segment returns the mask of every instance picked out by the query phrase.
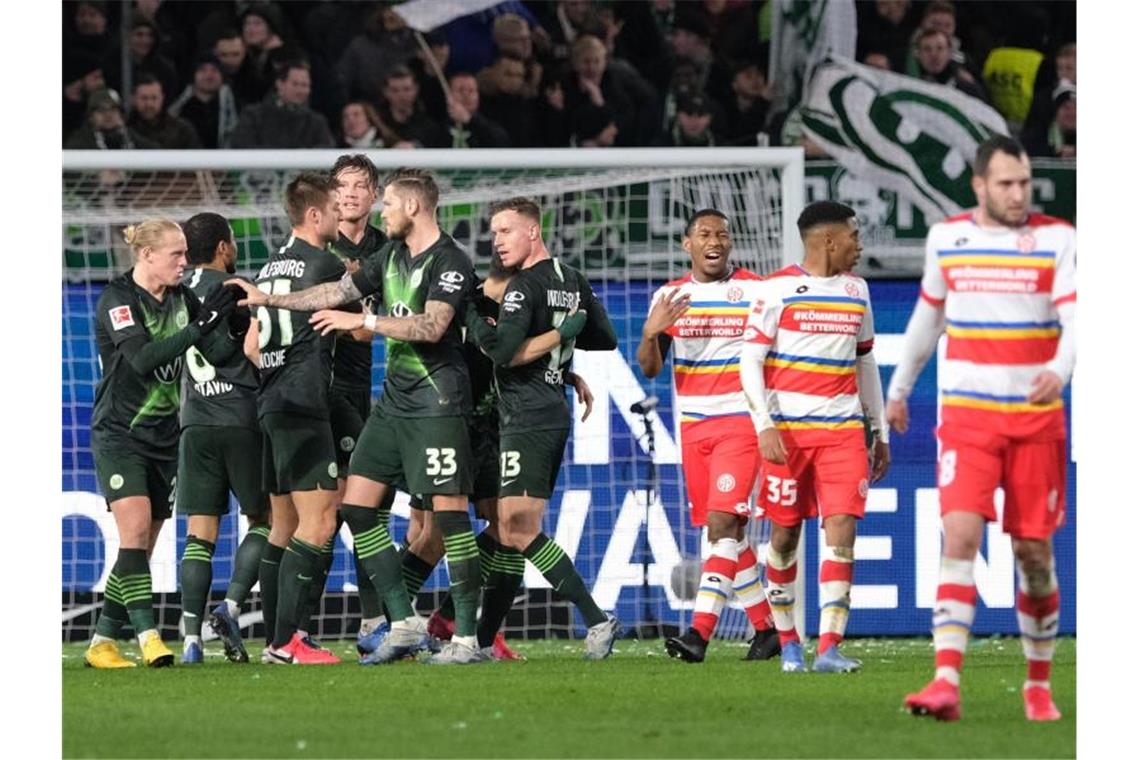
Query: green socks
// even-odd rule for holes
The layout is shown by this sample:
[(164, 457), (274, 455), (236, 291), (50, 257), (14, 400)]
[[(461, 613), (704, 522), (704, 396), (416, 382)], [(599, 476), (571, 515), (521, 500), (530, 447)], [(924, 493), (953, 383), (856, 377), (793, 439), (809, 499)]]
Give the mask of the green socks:
[[(487, 566), (486, 579), (484, 583), (482, 610), (478, 627), (478, 642), (480, 647), (490, 646), (503, 623), (512, 606), (516, 595), (522, 583), (525, 569), (525, 557), (515, 549), (499, 545), (487, 536), (487, 541), (495, 544), (495, 550)], [(479, 538), (484, 538), (487, 533), (482, 533)]]
[(606, 620), (606, 616), (597, 605), (589, 593), (581, 577), (576, 570), (573, 563), (561, 548), (545, 534), (540, 533), (523, 552), (526, 559), (530, 560), (551, 585), (555, 592), (573, 603), (578, 609), (587, 625), (593, 626)]
[(274, 640), (278, 601), (280, 566), (285, 549), (270, 543), (266, 543), (259, 567), (259, 579), (264, 623), (267, 643), (272, 644)]
[(224, 597), (240, 605), (247, 599), (254, 583), (258, 581), (261, 561), (268, 540), (269, 528), (263, 524), (250, 527), (235, 553), (233, 571)]
[(145, 631), (156, 628), (153, 611), (153, 602), (151, 580), (146, 550), (140, 549), (120, 549), (114, 571), (119, 580), (120, 601), (126, 609), (128, 616), (137, 636)]
[(367, 581), (373, 585), (379, 598), (387, 608), (391, 621), (395, 622), (412, 616), (414, 612), (408, 598), (402, 576), (400, 559), (390, 535), (388, 525), (389, 512), (355, 505), (342, 504), (339, 511), (352, 532), (358, 561), (363, 567)]
[(314, 578), (318, 574), (321, 548), (294, 537), (290, 541), (281, 558), (278, 601), (273, 643), (274, 649), (286, 645), (296, 632), (308, 602), (308, 594)]
[(476, 635), (476, 616), (479, 599), (480, 583), (479, 550), (472, 529), (470, 519), (466, 511), (436, 511), (435, 519), (443, 536), (450, 582), (450, 590), (455, 608), (455, 636), (467, 637)]
[(182, 617), (185, 635), (190, 636), (200, 636), (203, 617), (212, 581), (212, 559), (215, 549), (215, 544), (193, 535), (188, 535), (180, 567), (180, 581), (182, 605)]

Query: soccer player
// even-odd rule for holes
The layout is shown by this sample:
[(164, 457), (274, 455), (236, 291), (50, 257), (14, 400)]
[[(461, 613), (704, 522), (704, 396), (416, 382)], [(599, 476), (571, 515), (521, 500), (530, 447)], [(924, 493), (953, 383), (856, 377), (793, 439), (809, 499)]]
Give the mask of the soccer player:
[[(178, 510), (187, 516), (188, 533), (180, 570), (184, 635), (182, 663), (195, 664), (204, 661), (200, 633), (212, 579), (212, 562), (221, 518), (228, 511), (230, 491), (234, 493), (250, 527), (236, 551), (232, 575), (224, 601), (209, 614), (210, 626), (222, 641), (226, 657), (234, 662), (249, 662), (237, 621), (241, 606), (257, 579), (262, 553), (268, 537), (269, 503), (261, 483), (261, 438), (257, 415), (258, 376), (254, 364), (240, 351), (223, 364), (213, 365), (193, 346), (186, 353), (182, 385), (181, 433), (178, 468)], [(207, 299), (234, 272), (237, 251), (230, 225), (224, 217), (213, 213), (197, 213), (182, 226), (187, 242), (187, 260), (193, 268), (184, 272), (182, 283), (201, 299)], [(249, 309), (236, 309), (231, 318), (235, 338), (246, 338), (251, 321)]]
[(121, 656), (116, 641), (128, 619), (136, 634), (146, 666), (157, 667), (172, 665), (175, 655), (163, 644), (153, 614), (149, 556), (165, 520), (171, 516), (177, 471), (179, 391), (183, 354), (197, 344), (212, 362), (222, 363), (239, 348), (224, 335), (210, 334), (229, 319), (237, 300), (233, 288), (220, 288), (202, 303), (179, 282), (186, 264), (186, 238), (177, 223), (163, 219), (153, 219), (125, 228), (124, 238), (134, 254), (134, 267), (108, 284), (96, 304), (96, 336), (103, 375), (96, 390), (92, 424), (92, 445), (99, 484), (115, 520), (120, 548), (106, 585), (102, 611), (85, 658), (86, 665), (98, 668), (127, 668), (136, 665)]
[[(388, 515), (378, 509), (394, 486), (406, 483), (410, 492), (430, 497), (447, 553), (452, 595), (456, 606), (456, 636), (433, 661), (440, 663), (479, 662), (475, 635), (480, 573), (478, 552), (467, 508), (467, 496), (471, 491), (471, 454), (465, 419), (471, 413), (470, 381), (461, 353), (460, 321), (453, 318), (465, 305), (473, 288), (474, 273), (469, 257), (438, 226), (435, 215), (439, 192), (432, 174), (418, 169), (397, 169), (385, 181), (381, 213), (390, 241), (354, 274), (298, 292), (265, 294), (245, 286), (248, 302), (286, 309), (318, 310), (311, 322), (320, 331), (367, 329), (388, 338), (385, 387), (354, 449), (341, 513), (353, 532), (358, 554), (391, 617), (391, 628), (383, 644), (360, 661), (365, 664), (392, 662), (423, 647), (426, 637), (424, 622), (415, 615), (402, 582), (400, 560), (388, 530)], [(387, 316), (348, 314), (333, 309), (379, 291)]]
[[(311, 585), (320, 574), (321, 550), (335, 533), (338, 473), (336, 455), (329, 419), (329, 391), (332, 361), (332, 337), (323, 337), (313, 329), (306, 314), (264, 307), (264, 298), (257, 312), (261, 376), (258, 411), (263, 438), (263, 481), (271, 496), (272, 525), (260, 572), (268, 645), (263, 653), (263, 662), (275, 664), (332, 664), (340, 659), (298, 631), (308, 615)], [(284, 202), (293, 230), (287, 243), (259, 270), (256, 287), (242, 280), (229, 280), (263, 295), (302, 291), (310, 286), (339, 281), (346, 269), (324, 247), (338, 237), (339, 210), (336, 181), (324, 174), (302, 173), (287, 185)]]
[(1031, 169), (1025, 150), (1012, 138), (995, 135), (981, 144), (976, 153), (972, 183), (978, 207), (934, 225), (928, 235), (921, 293), (905, 334), (903, 354), (888, 387), (887, 420), (898, 433), (906, 432), (909, 422), (907, 397), (942, 332), (948, 336), (941, 376), (938, 478), (943, 530), (942, 558), (933, 619), (936, 677), (922, 690), (904, 700), (913, 713), (950, 721), (960, 718), (959, 678), (976, 603), (974, 565), (987, 521), (997, 520), (993, 495), (999, 485), (1006, 490), (1002, 526), (1010, 535), (1019, 573), (1017, 614), (1028, 671), (1022, 694), (1028, 721), (1058, 720), (1061, 716), (1051, 697), (1050, 672), (1059, 618), (1059, 590), (1054, 569), (1052, 537), (1065, 517), (1066, 435), (1062, 390), (1070, 379), (1076, 360), (1076, 256), (1074, 228), (1063, 220), (1029, 212)]
[(671, 345), (675, 345), (674, 376), (681, 418), (682, 462), (690, 505), (690, 520), (695, 527), (706, 526), (711, 556), (704, 562), (691, 626), (685, 634), (665, 640), (669, 655), (691, 662), (701, 662), (728, 596), (735, 591), (756, 631), (746, 659), (770, 659), (780, 650), (760, 576), (757, 560), (744, 529), (751, 512), (750, 500), (759, 464), (759, 453), (740, 379), (739, 369), (743, 330), (761, 277), (729, 263), (732, 245), (727, 216), (714, 209), (701, 209), (689, 218), (681, 245), (691, 258), (691, 272), (655, 292), (636, 355), (643, 374), (650, 379), (659, 375)]
[[(491, 205), (491, 228), (494, 246), (504, 266), (520, 269), (506, 288), (496, 329), (481, 329), (480, 320), (468, 320), (468, 329), (479, 329), (478, 341), (495, 363), (495, 381), (499, 391), (500, 467), (498, 518), (500, 544), (522, 553), (543, 575), (556, 591), (576, 605), (588, 628), (585, 646), (588, 660), (608, 657), (619, 628), (617, 618), (600, 610), (568, 555), (541, 530), (545, 502), (552, 494), (569, 433), (570, 415), (563, 384), (576, 346), (585, 350), (610, 350), (616, 347), (616, 338), (605, 311), (582, 274), (551, 257), (541, 237), (541, 210), (532, 200), (516, 197)], [(527, 339), (555, 328), (562, 334), (563, 342), (540, 359), (520, 366), (509, 366), (520, 345)], [(497, 631), (501, 623), (483, 611), (488, 631)]]
[[(767, 563), (767, 591), (781, 644), (782, 671), (804, 672), (803, 649), (794, 625), (796, 552), (804, 519), (820, 515), (825, 536), (820, 573), (820, 641), (812, 669), (817, 672), (850, 672), (861, 668), (861, 663), (840, 653), (849, 613), (857, 519), (863, 518), (869, 485), (885, 475), (890, 458), (884, 422), (881, 383), (872, 351), (874, 332), (868, 284), (850, 272), (862, 251), (855, 211), (842, 203), (825, 201), (808, 204), (797, 221), (805, 252), (803, 263), (784, 268), (765, 280), (749, 315), (741, 358), (741, 376), (763, 459), (760, 476), (760, 507), (772, 524)], [(873, 438), (870, 474), (864, 430), (865, 408)]]

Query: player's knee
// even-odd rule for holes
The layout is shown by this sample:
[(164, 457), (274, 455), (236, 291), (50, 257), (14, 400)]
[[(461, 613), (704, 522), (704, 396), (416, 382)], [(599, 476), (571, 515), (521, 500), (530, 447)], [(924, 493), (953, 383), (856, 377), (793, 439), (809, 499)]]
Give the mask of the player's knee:
[(781, 526), (773, 525), (772, 531), (769, 542), (771, 547), (777, 552), (781, 554), (795, 553), (798, 547), (799, 539), (799, 531), (786, 528)]
[(1014, 551), (1018, 566), (1031, 586), (1037, 581), (1047, 583), (1052, 569), (1052, 557), (1051, 548), (1047, 542), (1030, 540), (1017, 540), (1014, 545)]
[(944, 535), (943, 554), (947, 557), (955, 559), (974, 559), (979, 551), (981, 542), (980, 538), (970, 534), (956, 533), (948, 530)]
[(707, 517), (707, 537), (711, 544), (723, 539), (730, 539), (739, 540), (741, 531), (741, 524), (733, 514), (712, 512)]

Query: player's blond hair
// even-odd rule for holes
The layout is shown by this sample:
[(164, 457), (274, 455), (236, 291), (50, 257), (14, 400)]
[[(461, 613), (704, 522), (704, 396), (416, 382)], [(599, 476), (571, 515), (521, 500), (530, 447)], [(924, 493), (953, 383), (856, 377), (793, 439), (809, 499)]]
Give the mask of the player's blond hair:
[(131, 247), (133, 254), (137, 258), (143, 249), (149, 247), (153, 248), (162, 244), (164, 235), (169, 232), (181, 233), (181, 228), (176, 222), (163, 218), (152, 218), (139, 223), (127, 226), (122, 233), (124, 241)]

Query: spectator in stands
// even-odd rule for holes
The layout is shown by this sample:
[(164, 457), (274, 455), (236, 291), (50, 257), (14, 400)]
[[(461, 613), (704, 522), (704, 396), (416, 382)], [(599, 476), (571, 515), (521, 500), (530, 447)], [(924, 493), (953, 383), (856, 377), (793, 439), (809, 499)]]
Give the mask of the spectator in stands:
[(254, 2), (240, 16), (241, 36), (253, 74), (253, 79), (262, 94), (269, 91), (274, 85), (276, 70), (272, 54), (285, 46), (281, 33), (283, 26), (283, 19), (280, 9), (272, 3), (264, 2)]
[[(759, 4), (726, 0), (704, 0), (695, 12), (704, 20), (703, 28), (707, 29), (711, 36), (711, 48), (715, 53), (716, 58), (725, 61), (758, 60), (761, 53), (759, 38), (757, 12)], [(710, 82), (706, 92), (716, 98), (722, 95), (713, 89), (714, 82)]]
[(524, 69), (524, 77), (522, 87), (518, 92), (521, 96), (532, 98), (537, 97), (543, 76), (543, 66), (537, 60), (530, 27), (525, 19), (517, 14), (509, 13), (496, 17), (493, 27), (493, 39), (498, 52), (494, 63), (480, 71), (477, 77), (481, 93), (493, 88), (489, 81), (495, 77), (492, 67), (506, 55), (523, 63)]
[(608, 106), (618, 127), (618, 140), (621, 145), (644, 145), (649, 143), (649, 135), (639, 131), (639, 116), (634, 98), (619, 77), (607, 70), (607, 56), (604, 43), (595, 35), (581, 34), (574, 41), (571, 53), (572, 69), (562, 81), (565, 113), (573, 114), (584, 104), (589, 103), (596, 107)]
[(553, 12), (542, 23), (550, 38), (550, 57), (555, 62), (567, 62), (571, 57), (571, 47), (580, 35), (586, 32), (597, 31), (592, 11), (592, 3), (587, 0), (558, 0)]
[(890, 61), (887, 55), (880, 51), (871, 50), (866, 52), (862, 59), (862, 63), (867, 66), (885, 71), (891, 71), (891, 66)]
[(91, 93), (106, 87), (101, 60), (96, 54), (81, 50), (65, 57), (63, 64), (63, 133), (66, 137), (81, 126), (87, 118), (87, 100)]
[(87, 122), (72, 134), (65, 143), (65, 149), (157, 149), (158, 145), (128, 128), (124, 121), (121, 98), (114, 90), (105, 88), (94, 92), (88, 97), (87, 112)]
[(449, 121), (448, 108), (443, 86), (436, 71), (448, 72), (451, 48), (446, 34), (437, 29), (423, 36), (428, 48), (427, 52), (421, 47), (417, 47), (414, 56), (408, 61), (408, 67), (415, 77), (419, 88), (419, 97), (424, 109), (430, 118), (441, 124)]
[(502, 52), (492, 65), (480, 72), (478, 79), (480, 91), (480, 111), (490, 119), (503, 127), (508, 133), (510, 144), (515, 147), (532, 147), (544, 144), (540, 127), (539, 104), (537, 97), (526, 95), (526, 70), (524, 61)]
[(327, 148), (335, 145), (325, 118), (307, 106), (311, 83), (308, 61), (301, 59), (285, 60), (279, 67), (274, 92), (268, 95), (261, 103), (244, 108), (231, 138), (233, 148)]
[(904, 67), (904, 73), (911, 76), (921, 76), (921, 69), (917, 57), (918, 36), (929, 29), (942, 31), (950, 41), (950, 59), (960, 68), (969, 73), (973, 81), (981, 81), (981, 72), (973, 62), (969, 60), (962, 48), (960, 39), (956, 36), (957, 26), (956, 10), (953, 3), (942, 0), (933, 0), (924, 7), (921, 21), (912, 38), (911, 50)]
[[(341, 134), (340, 147), (363, 150), (379, 148), (384, 148), (386, 144), (385, 134), (387, 130), (374, 107), (365, 100), (351, 101), (342, 109), (341, 120)], [(397, 142), (393, 138), (392, 143)]]
[(1076, 159), (1076, 130), (1077, 126), (1076, 85), (1063, 78), (1053, 93), (1054, 117), (1044, 130), (1026, 136), (1025, 147), (1030, 156), (1066, 158)]
[(612, 147), (619, 135), (619, 130), (613, 110), (608, 105), (597, 105), (588, 101), (578, 106), (573, 115), (570, 145), (577, 147)]
[[(680, 100), (696, 94), (703, 94), (698, 82), (699, 71), (697, 65), (686, 57), (679, 57), (672, 63), (672, 77), (661, 107), (660, 131), (657, 142), (661, 144), (668, 144), (670, 135), (674, 126)], [(726, 121), (726, 114), (720, 104), (714, 100), (706, 103), (713, 115), (713, 123), (718, 130)]]
[(193, 149), (201, 147), (201, 143), (193, 126), (186, 120), (166, 113), (164, 109), (164, 97), (163, 84), (152, 74), (142, 71), (132, 84), (132, 106), (127, 125), (138, 134), (165, 149)]
[(980, 84), (976, 82), (968, 72), (951, 59), (950, 39), (945, 32), (935, 29), (928, 29), (919, 33), (917, 50), (916, 50), (921, 71), (920, 78), (926, 81), (948, 86), (980, 100), (987, 101), (986, 93)]
[[(145, 73), (153, 75), (162, 85), (164, 92), (174, 92), (180, 89), (181, 81), (173, 62), (158, 52), (158, 29), (151, 21), (142, 16), (137, 15), (133, 18), (128, 41), (128, 47), (132, 64), (132, 92), (134, 80)], [(109, 57), (106, 72), (108, 81), (113, 88), (122, 89), (122, 58), (117, 52)]]
[(183, 118), (193, 126), (203, 147), (208, 148), (222, 148), (229, 147), (230, 136), (237, 124), (238, 118), (238, 104), (232, 89), (224, 80), (220, 63), (214, 55), (207, 53), (200, 56), (195, 65), (192, 83), (172, 102), (168, 110), (171, 115)]
[(674, 60), (684, 59), (692, 62), (696, 69), (695, 91), (704, 92), (713, 70), (714, 60), (711, 45), (711, 33), (705, 20), (694, 11), (682, 9), (677, 13), (673, 35), (671, 41)]
[(710, 147), (717, 144), (712, 128), (713, 118), (709, 105), (708, 97), (700, 93), (685, 95), (679, 99), (676, 117), (667, 144), (676, 147)]
[[(490, 65), (498, 51), (494, 37), (494, 28), (497, 21), (504, 16), (510, 15), (522, 20), (532, 40), (537, 40), (542, 50), (549, 49), (549, 37), (539, 24), (537, 18), (522, 0), (504, 0), (477, 13), (466, 14), (449, 22), (438, 30), (445, 34), (452, 50), (452, 63), (454, 70), (479, 71)], [(527, 59), (529, 53), (521, 56)]]
[(449, 147), (456, 148), (498, 148), (510, 146), (509, 136), (504, 128), (479, 112), (480, 98), (476, 77), (468, 72), (456, 72), (449, 76), (450, 97), (446, 100), (450, 122), (449, 132), (451, 139)]
[[(766, 81), (759, 65), (753, 61), (744, 60), (735, 66), (731, 84), (732, 96), (727, 105), (724, 121), (718, 126), (724, 144), (729, 145), (754, 146), (758, 144), (758, 135), (764, 132), (769, 106)], [(766, 134), (764, 140), (766, 145), (767, 139)]]
[(103, 60), (111, 51), (112, 39), (108, 26), (106, 3), (94, 0), (81, 0), (81, 2), (70, 4), (73, 13), (71, 34), (65, 45), (65, 55), (81, 51), (93, 54)]
[(1053, 58), (1052, 65), (1042, 64), (1035, 79), (1033, 100), (1022, 131), (1024, 142), (1028, 144), (1040, 145), (1045, 139), (1045, 134), (1055, 117), (1056, 107), (1054, 100), (1054, 94), (1061, 82), (1066, 82), (1075, 87), (1076, 83), (1076, 42), (1069, 42), (1060, 47)]
[(625, 24), (616, 15), (612, 6), (598, 7), (595, 17), (598, 23), (606, 54), (606, 74), (613, 77), (614, 81), (632, 100), (637, 119), (634, 129), (635, 145), (650, 145), (658, 133), (656, 116), (661, 105), (657, 90), (637, 69), (634, 65), (616, 54), (616, 42)]
[(183, 20), (179, 11), (183, 9), (180, 3), (164, 2), (160, 0), (135, 0), (134, 11), (136, 16), (150, 23), (157, 30), (157, 41), (156, 50), (173, 63), (177, 71), (183, 71), (187, 62), (187, 51), (192, 50), (186, 39), (187, 30), (183, 29)]
[(384, 85), (386, 73), (395, 65), (405, 65), (414, 55), (418, 47), (412, 32), (389, 6), (381, 5), (371, 15), (362, 33), (356, 36), (351, 42), (338, 63), (338, 70), (345, 85), (349, 98), (377, 99)]
[(400, 143), (409, 143), (415, 147), (445, 147), (449, 144), (448, 135), (441, 125), (427, 115), (419, 99), (419, 87), (413, 74), (407, 66), (398, 65), (390, 69), (384, 80), (383, 88), (384, 104), (380, 111), (381, 120), (398, 136), (398, 144), (393, 147), (401, 147)]
[(221, 66), (223, 74), (234, 95), (239, 107), (260, 102), (268, 91), (271, 82), (263, 82), (255, 70), (254, 65), (249, 57), (241, 35), (236, 29), (225, 29), (213, 45), (213, 51)]
[(858, 14), (857, 55), (861, 57), (869, 50), (881, 51), (889, 57), (891, 70), (902, 73), (906, 58), (910, 50), (912, 34), (918, 23), (915, 10), (909, 0), (876, 0), (873, 11), (867, 12), (869, 3), (860, 4)]

